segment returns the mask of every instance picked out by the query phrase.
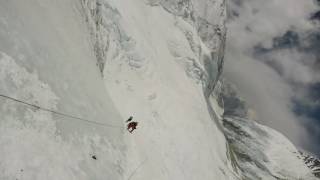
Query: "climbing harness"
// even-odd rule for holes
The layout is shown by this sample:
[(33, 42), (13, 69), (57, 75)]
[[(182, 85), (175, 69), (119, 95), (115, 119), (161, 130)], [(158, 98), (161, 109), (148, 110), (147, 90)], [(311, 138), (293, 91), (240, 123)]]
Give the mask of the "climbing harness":
[(1, 94), (0, 93), (0, 97), (11, 100), (11, 101), (15, 101), (15, 102), (23, 104), (29, 107), (31, 107), (45, 111), (55, 114), (65, 117), (71, 118), (72, 119), (81, 121), (86, 122), (90, 124), (94, 124), (100, 126), (123, 129), (123, 127), (110, 124), (97, 122), (95, 121), (91, 121), (87, 119), (82, 118), (72, 115), (68, 115), (70, 114), (63, 113), (46, 108), (41, 106), (26, 102), (18, 99)]

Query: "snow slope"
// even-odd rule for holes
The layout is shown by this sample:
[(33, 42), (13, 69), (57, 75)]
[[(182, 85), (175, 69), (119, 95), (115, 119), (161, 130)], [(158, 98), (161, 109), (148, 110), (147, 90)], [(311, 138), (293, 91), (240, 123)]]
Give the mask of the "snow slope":
[[(224, 24), (226, 11), (224, 0), (83, 0), (79, 1), (67, 0), (33, 0), (25, 1), (12, 0), (0, 2), (0, 95), (6, 95), (55, 111), (83, 119), (76, 119), (48, 112), (35, 107), (31, 107), (0, 97), (0, 179), (7, 180), (15, 179), (78, 180), (84, 179), (93, 180), (107, 179), (114, 180), (169, 180), (256, 179), (293, 178), (313, 179), (311, 172), (293, 152), (297, 151), (287, 139), (271, 129), (237, 117), (226, 117), (224, 107), (231, 112), (240, 112), (245, 114), (243, 109), (230, 111), (221, 98), (224, 86), (219, 80), (222, 70), (226, 30)], [(124, 121), (131, 115), (139, 122), (138, 129), (132, 134), (126, 133)], [(236, 131), (225, 124), (233, 124), (241, 127), (241, 131)], [(240, 155), (242, 151), (250, 152), (248, 161)], [(278, 146), (274, 149), (269, 145), (274, 143)], [(233, 97), (228, 93), (231, 103)], [(246, 133), (251, 135), (243, 137)]]
[(316, 157), (307, 153), (303, 152), (300, 152), (300, 153), (302, 157), (302, 158), (308, 167), (311, 168), (316, 177), (320, 178), (320, 160)]
[(292, 180), (299, 179), (315, 179), (315, 178), (310, 169), (301, 160), (301, 156), (292, 143), (281, 134), (272, 129), (262, 125), (260, 125), (251, 120), (234, 117), (228, 117), (224, 119), (224, 125), (227, 138), (230, 143), (230, 147), (236, 156), (235, 160), (242, 174), (245, 179), (288, 179)]
[(275, 130), (263, 125), (259, 124), (253, 120), (254, 116), (254, 111), (248, 108), (246, 102), (236, 93), (238, 92), (235, 86), (225, 81), (223, 86), (221, 95), (224, 102), (224, 108), (223, 125), (225, 134), (229, 145), (229, 149), (232, 155), (232, 161), (237, 168), (237, 172), (240, 173), (243, 179), (288, 179), (292, 180), (299, 179), (316, 179), (317, 171), (316, 166), (313, 170), (311, 164), (307, 164), (303, 161), (304, 157), (287, 138)]
[[(106, 47), (103, 75), (107, 89), (117, 107), (121, 112), (123, 120), (131, 115), (140, 123), (138, 129), (133, 135), (129, 134), (125, 135), (128, 146), (127, 156), (128, 162), (125, 174), (133, 179), (151, 179), (155, 180), (174, 179), (229, 179), (233, 178), (231, 165), (227, 158), (226, 141), (223, 134), (212, 120), (209, 112), (203, 90), (205, 83), (213, 80), (217, 75), (217, 70), (208, 75), (204, 68), (205, 61), (212, 61), (212, 68), (218, 68), (216, 59), (211, 59), (211, 52), (198, 36), (197, 30), (192, 24), (181, 17), (173, 15), (160, 5), (146, 3), (142, 1), (100, 1), (96, 8), (89, 3), (84, 1), (85, 6), (95, 8), (92, 20), (102, 19), (96, 28), (102, 31), (110, 43)], [(219, 41), (211, 44), (213, 52), (219, 49)], [(133, 176), (130, 175), (142, 162), (143, 164)]]
[[(96, 64), (95, 56), (89, 42), (90, 37), (86, 25), (80, 12), (81, 6), (79, 2), (62, 0), (58, 1), (44, 0), (39, 1), (35, 0), (25, 1), (0, 1), (0, 94), (8, 95), (22, 100), (65, 113), (103, 123), (109, 123), (122, 127), (122, 120), (105, 89), (103, 82)], [(107, 128), (48, 113), (34, 108), (28, 108), (24, 105), (18, 104), (7, 99), (0, 98), (0, 112), (1, 116), (0, 127), (0, 180), (23, 179), (57, 179), (61, 180), (100, 179), (107, 177), (111, 179), (122, 179), (121, 161), (124, 155), (120, 150), (124, 148), (123, 139), (123, 129), (117, 128)], [(91, 158), (91, 154), (95, 154), (98, 158), (97, 162)]]
[[(247, 130), (253, 134), (245, 143), (252, 152), (257, 151), (258, 155), (248, 154), (257, 161), (241, 161), (241, 155), (235, 148), (239, 150), (246, 150), (241, 143), (233, 143), (231, 139), (243, 138), (241, 132), (231, 133), (223, 120), (223, 104), (219, 97), (221, 84), (218, 80), (222, 70), (225, 35), (224, 21), (225, 17), (224, 1), (106, 1), (83, 1), (96, 49), (96, 53), (107, 89), (116, 105), (120, 109), (124, 119), (132, 115), (140, 123), (139, 128), (133, 135), (129, 134), (125, 136), (128, 147), (127, 155), (128, 159), (125, 176), (131, 179), (234, 179), (242, 178), (247, 179), (303, 178), (308, 179), (314, 178), (311, 172), (295, 154), (296, 150), (288, 140), (270, 129), (270, 137), (265, 134), (255, 133), (255, 128), (251, 128), (253, 122), (243, 123)], [(271, 160), (264, 163), (267, 168), (256, 167), (255, 162), (260, 162), (260, 158)], [(279, 144), (279, 148), (266, 150), (273, 142)], [(250, 145), (263, 143), (255, 149)], [(266, 138), (269, 142), (260, 142), (260, 138)], [(292, 166), (286, 167), (281, 165), (290, 162)], [(261, 132), (268, 131), (261, 127)], [(235, 106), (234, 111), (239, 107)]]

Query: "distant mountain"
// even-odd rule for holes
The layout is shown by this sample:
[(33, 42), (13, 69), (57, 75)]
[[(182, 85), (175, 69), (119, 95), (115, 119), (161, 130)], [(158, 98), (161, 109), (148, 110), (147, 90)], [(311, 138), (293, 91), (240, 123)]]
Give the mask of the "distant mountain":
[(305, 152), (300, 151), (300, 155), (301, 154), (306, 165), (311, 169), (312, 169), (312, 170), (316, 177), (320, 178), (320, 159)]

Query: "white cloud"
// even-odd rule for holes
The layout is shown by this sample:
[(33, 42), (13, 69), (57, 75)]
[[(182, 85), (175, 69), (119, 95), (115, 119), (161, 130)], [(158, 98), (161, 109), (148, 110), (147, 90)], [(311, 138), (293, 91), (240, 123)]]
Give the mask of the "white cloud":
[(287, 81), (291, 81), (297, 83), (303, 83), (301, 84), (311, 83), (317, 81), (317, 76), (313, 73), (311, 68), (303, 63), (303, 59), (312, 58), (310, 55), (299, 52), (295, 50), (285, 49), (281, 49), (283, 50), (277, 50), (271, 53), (268, 58), (271, 58), (276, 62), (281, 65), (282, 69), (283, 76)]
[[(308, 133), (303, 123), (299, 122), (301, 119), (292, 112), (291, 105), (292, 97), (296, 95), (293, 87), (290, 82), (305, 84), (319, 81), (319, 73), (312, 70), (305, 62), (306, 58), (312, 60), (314, 56), (294, 50), (282, 49), (273, 51), (268, 53), (268, 57), (261, 57), (259, 61), (253, 54), (255, 46), (261, 45), (265, 48), (271, 48), (274, 37), (279, 37), (285, 34), (288, 30), (292, 30), (303, 36), (307, 32), (313, 29), (314, 25), (307, 20), (310, 14), (315, 11), (317, 7), (312, 0), (307, 0), (303, 1), (299, 0), (230, 0), (228, 3), (230, 14), (239, 15), (230, 18), (228, 22), (228, 31), (226, 55), (225, 74), (226, 78), (237, 85), (241, 95), (248, 101), (249, 105), (257, 111), (259, 121), (278, 130), (287, 136), (298, 146), (305, 146), (305, 139), (308, 139)], [(281, 67), (281, 73), (267, 65), (266, 61), (271, 61)]]
[(238, 6), (234, 4), (234, 1), (230, 0), (228, 5), (231, 7), (230, 10), (236, 10), (240, 15), (236, 20), (229, 23), (228, 25), (229, 31), (228, 38), (234, 42), (243, 45), (241, 46), (237, 46), (244, 50), (251, 47), (249, 45), (261, 43), (267, 46), (270, 41), (273, 37), (278, 36), (283, 34), (289, 29), (293, 28), (297, 31), (302, 32), (309, 29), (313, 29), (313, 25), (310, 22), (306, 20), (312, 11), (316, 10), (315, 4), (310, 0), (303, 1), (299, 0), (267, 0), (269, 1), (261, 0), (243, 0), (242, 6)]

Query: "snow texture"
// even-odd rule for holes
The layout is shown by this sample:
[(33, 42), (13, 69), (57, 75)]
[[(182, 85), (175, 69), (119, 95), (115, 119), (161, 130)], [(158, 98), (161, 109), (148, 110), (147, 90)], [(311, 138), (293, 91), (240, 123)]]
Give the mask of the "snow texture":
[[(224, 119), (223, 101), (220, 94), (224, 87), (219, 79), (222, 71), (226, 31), (224, 23), (226, 14), (225, 0), (83, 0), (79, 1), (65, 0), (0, 1), (0, 94), (5, 95), (52, 110), (99, 123), (113, 125), (108, 127), (51, 113), (0, 97), (0, 179), (51, 180), (100, 180), (104, 179), (117, 180), (170, 180), (254, 179), (258, 177), (264, 179), (275, 179), (312, 178), (311, 172), (294, 153), (295, 149), (287, 139), (271, 129), (240, 118)], [(125, 120), (131, 115), (140, 123), (132, 135), (125, 130)], [(252, 152), (249, 162), (244, 160), (238, 153), (243, 151)], [(242, 129), (234, 131), (226, 126), (226, 122)], [(242, 136), (249, 133), (250, 137)], [(257, 167), (257, 162), (263, 165)]]
[[(83, 17), (80, 13), (81, 6), (78, 2), (65, 0), (57, 1), (44, 0), (16, 1), (0, 1), (0, 94), (6, 95), (47, 108), (61, 112), (103, 123), (108, 123), (122, 127), (122, 120), (106, 91), (97, 66), (95, 57), (89, 41), (90, 37)], [(0, 125), (0, 180), (24, 179), (28, 180), (43, 179), (50, 180), (57, 179), (61, 180), (100, 179), (107, 177), (114, 180), (123, 178), (124, 144), (123, 137), (124, 129), (116, 128), (106, 128), (64, 117), (26, 106), (0, 97), (0, 112), (1, 116)], [(97, 160), (92, 159), (91, 155), (97, 155)]]

